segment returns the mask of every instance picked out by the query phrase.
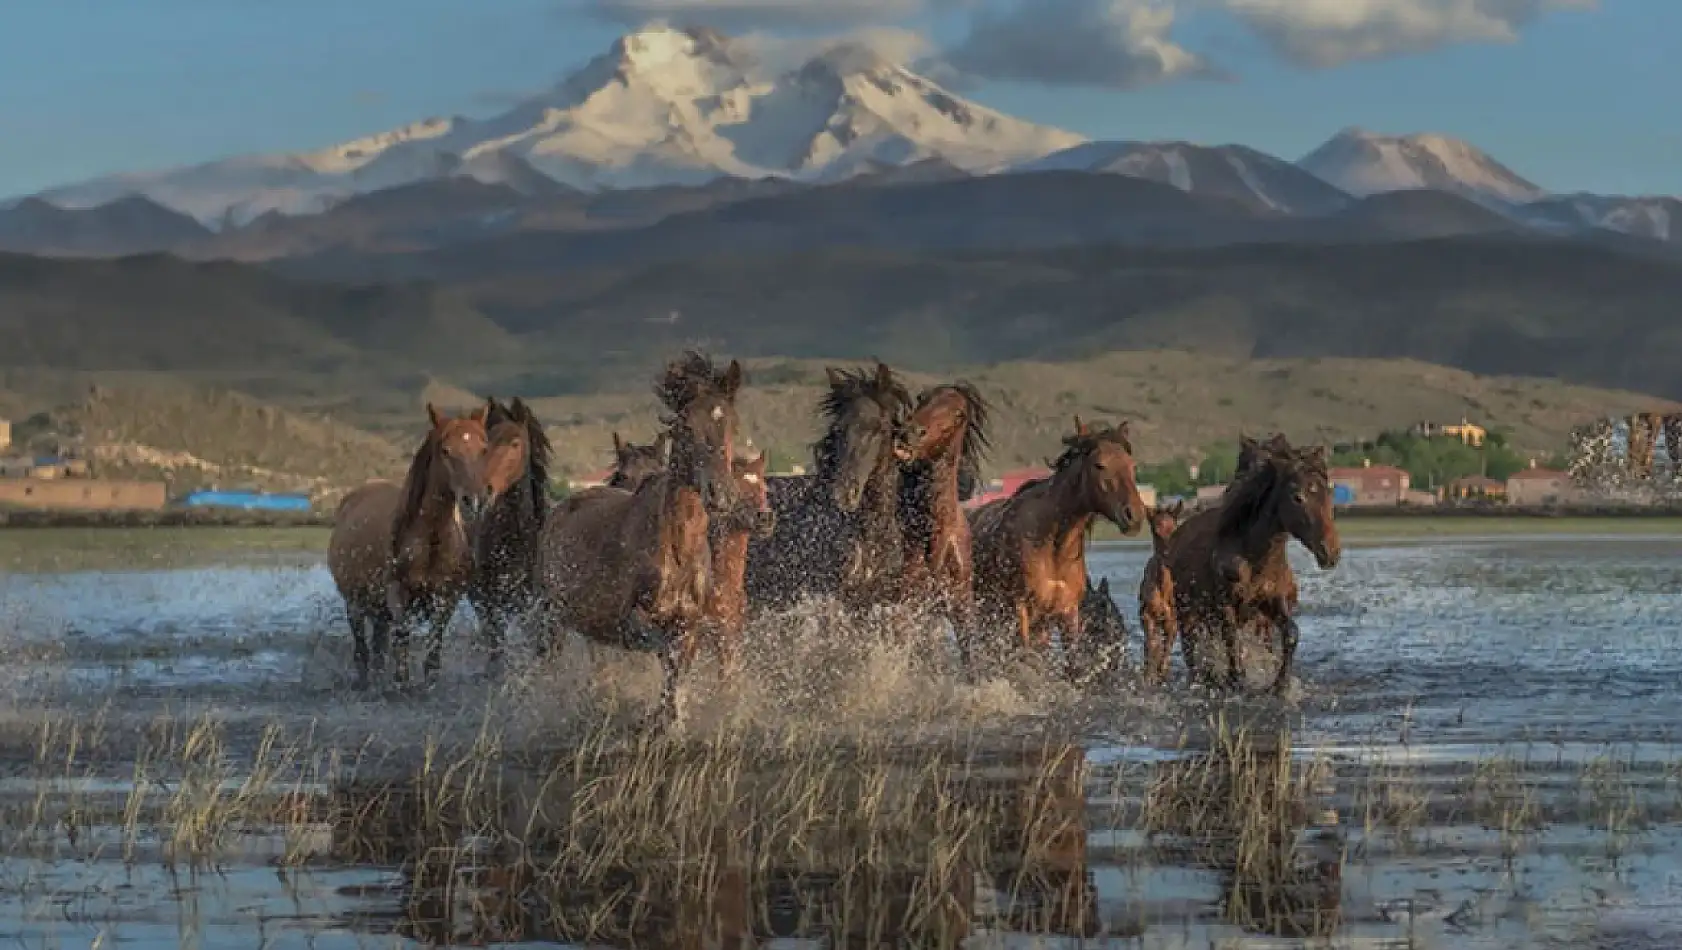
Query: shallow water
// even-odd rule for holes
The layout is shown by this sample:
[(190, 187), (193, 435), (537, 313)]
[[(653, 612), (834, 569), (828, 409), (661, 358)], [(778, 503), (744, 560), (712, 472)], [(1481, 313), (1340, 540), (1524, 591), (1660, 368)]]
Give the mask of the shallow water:
[[(1668, 947), (1682, 945), (1682, 811), (1676, 707), (1682, 657), (1682, 537), (1549, 537), (1352, 546), (1335, 572), (1320, 573), (1300, 550), (1293, 553), (1302, 589), (1301, 705), (1293, 740), (1299, 758), (1328, 760), (1335, 772), (1321, 804), (1336, 811), (1349, 857), (1342, 884), (1347, 946)], [(102, 563), (99, 570), (0, 574), (0, 700), (19, 723), (38, 710), (101, 709), (105, 715), (210, 708), (229, 718), (388, 717), (385, 701), (346, 694), (343, 622), (324, 567), (309, 558), (265, 556), (254, 562), (160, 569)], [(0, 899), (17, 909), (0, 915), (0, 938), (28, 946), (81, 946), (120, 938), (133, 946), (328, 946), (391, 946), (392, 870), (319, 867), (282, 876), (247, 853), (187, 887), (158, 868), (134, 869), (106, 860), (9, 862), (0, 868)], [(1295, 946), (1293, 941), (1247, 935), (1221, 921), (1222, 878), (1211, 870), (1169, 858), (1133, 831), (1093, 832), (1093, 874), (1106, 921), (1145, 928), (1143, 938), (1116, 946)], [(1092, 821), (1100, 823), (1141, 795), (1151, 766), (1184, 754), (1171, 743), (1140, 745), (1117, 737), (1093, 744)], [(1463, 801), (1491, 764), (1524, 795), (1541, 828), (1502, 835)], [(1375, 783), (1387, 781), (1419, 803), (1421, 822), (1407, 838), (1365, 828)], [(1094, 550), (1090, 566), (1122, 596), (1134, 590), (1148, 550), (1131, 546)], [(1616, 817), (1584, 787), (1609, 771), (1618, 774)], [(464, 689), (478, 677), (471, 658), (457, 655), (446, 670), (449, 682)], [(451, 648), (469, 641), (470, 617), (464, 607)], [(0, 798), (34, 793), (0, 784)], [(1182, 711), (1146, 703), (1165, 718)], [(122, 798), (120, 774), (108, 792)]]

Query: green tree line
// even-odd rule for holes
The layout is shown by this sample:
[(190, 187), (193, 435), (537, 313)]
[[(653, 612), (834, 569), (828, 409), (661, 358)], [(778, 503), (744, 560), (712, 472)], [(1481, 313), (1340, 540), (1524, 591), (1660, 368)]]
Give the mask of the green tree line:
[[(1529, 465), (1529, 458), (1513, 449), (1505, 432), (1490, 431), (1481, 447), (1464, 444), (1455, 436), (1424, 437), (1407, 432), (1386, 431), (1371, 442), (1334, 451), (1329, 462), (1336, 467), (1358, 467), (1369, 461), (1374, 465), (1391, 465), (1408, 472), (1413, 486), (1422, 490), (1434, 490), (1463, 476), (1482, 475), (1501, 481)], [(1185, 495), (1194, 492), (1198, 486), (1226, 484), (1233, 476), (1238, 450), (1236, 441), (1208, 446), (1195, 460), (1182, 458), (1155, 465), (1139, 467), (1139, 482), (1154, 485), (1161, 495)], [(1542, 464), (1563, 469), (1563, 459), (1553, 458)]]

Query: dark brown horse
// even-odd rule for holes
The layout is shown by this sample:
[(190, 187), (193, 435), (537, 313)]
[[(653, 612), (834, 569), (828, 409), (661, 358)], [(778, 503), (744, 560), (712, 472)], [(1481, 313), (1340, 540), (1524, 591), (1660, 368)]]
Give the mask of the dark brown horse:
[(642, 445), (622, 440), (618, 432), (614, 432), (612, 436), (614, 445), (615, 463), (612, 471), (605, 484), (610, 487), (621, 488), (634, 491), (646, 478), (665, 470), (670, 438), (666, 432), (660, 433), (652, 444)]
[(1082, 642), (1088, 644), (1088, 654), (1095, 660), (1085, 675), (1092, 678), (1119, 671), (1125, 667), (1128, 635), (1125, 619), (1111, 594), (1108, 577), (1101, 578), (1095, 584), (1089, 574), (1080, 609), (1082, 632)]
[[(428, 403), (431, 428), (415, 454), (403, 485), (375, 480), (349, 493), (338, 506), (328, 552), (328, 566), (345, 604), (353, 636), (357, 687), (368, 686), (371, 660), (383, 669), (389, 634), (397, 683), (407, 682), (409, 671), (408, 643), (411, 631), (428, 626), (431, 634), (424, 670), (430, 680), (441, 663), (442, 633), (472, 578), (474, 545), (483, 512), (495, 497), (485, 477), (484, 457), (488, 448), (484, 406), (461, 418), (444, 416)], [(366, 625), (373, 626), (373, 650), (363, 632)]]
[(541, 606), (550, 622), (576, 631), (592, 642), (659, 654), (665, 674), (659, 705), (650, 724), (671, 722), (676, 716), (682, 645), (698, 631), (710, 586), (711, 555), (708, 535), (711, 516), (729, 514), (735, 507), (732, 445), (737, 422), (735, 399), (742, 381), (742, 369), (735, 360), (721, 373), (702, 355), (690, 353), (669, 365), (655, 389), (665, 410), (671, 452), (666, 470), (644, 480), (634, 491), (603, 486), (572, 495), (551, 510), (539, 543), (537, 582)]
[(1217, 666), (1199, 657), (1201, 651), (1219, 641), (1227, 688), (1238, 688), (1245, 679), (1239, 647), (1240, 636), (1265, 624), (1280, 632), (1280, 665), (1272, 690), (1282, 692), (1288, 684), (1300, 635), (1292, 614), (1296, 599), (1296, 582), (1287, 557), (1287, 544), (1293, 536), (1307, 548), (1322, 569), (1333, 569), (1341, 557), (1341, 543), (1333, 518), (1332, 495), (1323, 447), (1296, 449), (1280, 435), (1266, 444), (1243, 438), (1238, 470), (1220, 505), (1193, 515), (1173, 533), (1163, 560), (1174, 581), (1174, 611), (1182, 631), (1182, 644), (1193, 678), (1212, 681)]
[(1076, 677), (1082, 666), (1082, 622), (1080, 610), (1087, 581), (1085, 547), (1088, 530), (1096, 516), (1111, 520), (1124, 534), (1136, 534), (1144, 524), (1144, 507), (1136, 485), (1135, 464), (1125, 422), (1117, 427), (1088, 428), (1076, 417), (1074, 434), (1064, 438), (1065, 451), (1052, 464), (1052, 475), (1024, 485), (1015, 495), (989, 503), (971, 512), (975, 566), (975, 590), (983, 627), (990, 631), (1014, 629), (1024, 650), (1037, 651), (1048, 647), (1054, 627), (1061, 632), (1069, 676)]
[(838, 596), (847, 609), (857, 611), (892, 601), (896, 594), (903, 548), (899, 507), (900, 463), (910, 457), (907, 443), (915, 440), (909, 428), (910, 395), (886, 365), (878, 363), (874, 371), (827, 370), (829, 388), (819, 407), (827, 423), (825, 435), (814, 445), (814, 474), (773, 479), (769, 493), (777, 524), (770, 537), (750, 539), (746, 579), (749, 604), (755, 608), (788, 608), (804, 596)]
[[(767, 459), (762, 453), (754, 459), (736, 458), (732, 464), (738, 499), (735, 509), (727, 515), (714, 517), (710, 523), (711, 585), (706, 601), (702, 629), (725, 674), (732, 675), (738, 669), (746, 612), (745, 572), (750, 536), (767, 537), (775, 528), (775, 515), (770, 506), (766, 475)], [(692, 637), (686, 646), (687, 662), (692, 661), (701, 644), (701, 638)]]
[(552, 448), (540, 422), (518, 396), (506, 406), (493, 399), (487, 402), (488, 447), (485, 462), (486, 478), (495, 485), (509, 486), (485, 514), (476, 548), (477, 564), (468, 597), (480, 622), (481, 636), (487, 650), (487, 667), (494, 674), (499, 671), (503, 639), (510, 622), (530, 609), (534, 598), (532, 570), (538, 536), (549, 508), (548, 483)]
[(1144, 568), (1139, 591), (1139, 620), (1144, 642), (1146, 682), (1155, 685), (1163, 684), (1168, 678), (1173, 646), (1179, 635), (1179, 626), (1174, 610), (1174, 582), (1165, 560), (1168, 544), (1184, 512), (1184, 501), (1178, 501), (1171, 505), (1154, 507), (1146, 514), (1154, 552)]
[(919, 397), (910, 419), (915, 441), (909, 448), (911, 457), (902, 470), (899, 497), (899, 515), (902, 527), (902, 556), (901, 597), (905, 602), (928, 606), (951, 623), (961, 646), (969, 643), (975, 618), (971, 532), (962, 503), (979, 480), (980, 465), (988, 447), (987, 423), (989, 407), (974, 386), (962, 381), (926, 389)]

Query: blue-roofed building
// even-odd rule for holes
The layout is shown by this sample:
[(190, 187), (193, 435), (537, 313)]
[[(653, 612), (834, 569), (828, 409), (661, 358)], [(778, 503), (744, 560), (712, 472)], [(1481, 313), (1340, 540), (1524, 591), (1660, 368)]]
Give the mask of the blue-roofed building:
[(189, 493), (180, 499), (179, 505), (189, 508), (229, 508), (247, 510), (286, 511), (306, 512), (312, 509), (311, 500), (307, 494), (295, 493), (271, 493), (251, 491), (201, 490)]

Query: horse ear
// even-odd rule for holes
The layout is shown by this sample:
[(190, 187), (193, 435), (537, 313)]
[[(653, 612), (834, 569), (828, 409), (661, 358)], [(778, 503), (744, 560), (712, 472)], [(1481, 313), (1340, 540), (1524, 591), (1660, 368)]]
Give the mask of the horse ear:
[(1327, 463), (1327, 448), (1323, 445), (1317, 445), (1308, 451), (1307, 456), (1310, 462), (1316, 465), (1323, 466)]
[(733, 398), (738, 391), (743, 380), (743, 371), (739, 362), (733, 358), (720, 381), (720, 388), (726, 396)]
[(834, 367), (826, 367), (825, 371), (828, 384), (833, 390), (842, 387), (844, 381), (844, 377), (841, 371)]
[(878, 361), (876, 367), (876, 380), (878, 385), (883, 388), (890, 386), (893, 382), (893, 376), (891, 368), (885, 363)]
[(1103, 594), (1108, 595), (1109, 593), (1108, 577), (1103, 577), (1099, 583), (1098, 588)]
[(488, 406), (481, 405), (474, 410), (468, 417), (471, 421), (483, 426), (488, 414)]
[(1075, 434), (1078, 436), (1087, 436), (1089, 433), (1089, 428), (1080, 418), (1077, 414), (1073, 416)]
[(626, 447), (619, 433), (616, 430), (612, 432), (612, 439), (615, 456), (621, 458), (625, 455)]
[(447, 421), (431, 402), (426, 402), (426, 409), (432, 429), (438, 430), (443, 428)]
[(531, 410), (523, 401), (519, 396), (514, 397), (509, 406), (510, 415), (516, 420), (522, 422), (526, 422), (531, 420), (532, 416)]
[(1241, 451), (1252, 451), (1258, 448), (1260, 443), (1256, 439), (1241, 433), (1239, 437), (1239, 444)]
[(669, 453), (671, 441), (669, 432), (663, 431), (655, 438), (654, 445), (655, 453), (662, 465), (669, 464)]

